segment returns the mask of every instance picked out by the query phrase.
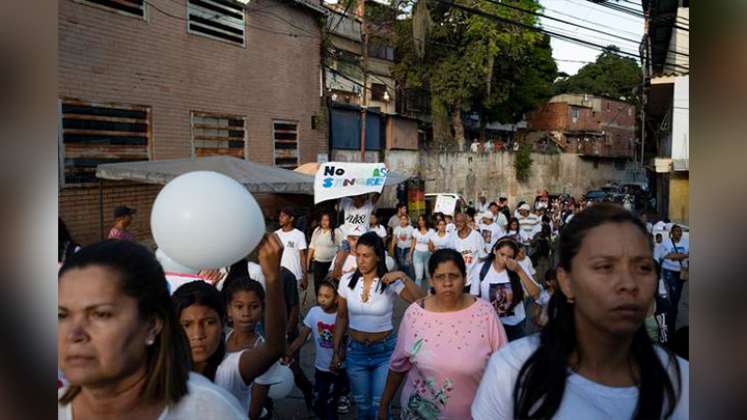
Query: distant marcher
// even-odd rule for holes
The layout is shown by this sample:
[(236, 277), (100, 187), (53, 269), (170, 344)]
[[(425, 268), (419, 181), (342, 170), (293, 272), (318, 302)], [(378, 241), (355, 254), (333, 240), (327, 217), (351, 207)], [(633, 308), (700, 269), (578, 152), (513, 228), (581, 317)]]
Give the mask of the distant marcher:
[(131, 224), (132, 220), (132, 216), (136, 213), (135, 209), (130, 208), (123, 206), (114, 208), (114, 223), (108, 234), (108, 239), (117, 239), (135, 241), (135, 237), (128, 230), (128, 228)]

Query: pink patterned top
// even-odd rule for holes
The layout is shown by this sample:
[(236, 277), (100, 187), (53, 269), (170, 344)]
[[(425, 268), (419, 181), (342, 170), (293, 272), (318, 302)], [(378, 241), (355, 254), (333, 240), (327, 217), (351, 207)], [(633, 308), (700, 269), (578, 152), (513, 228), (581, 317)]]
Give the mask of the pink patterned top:
[(135, 241), (135, 238), (130, 232), (116, 228), (112, 228), (109, 233), (108, 238), (109, 239), (117, 239), (124, 240)]
[(508, 342), (504, 329), (490, 304), (478, 298), (472, 305), (459, 311), (442, 313), (427, 311), (417, 301), (408, 307), (400, 325), (396, 347), (390, 359), (390, 370), (397, 372), (408, 372), (401, 395), (402, 419), (471, 419), (470, 407), (491, 354)]

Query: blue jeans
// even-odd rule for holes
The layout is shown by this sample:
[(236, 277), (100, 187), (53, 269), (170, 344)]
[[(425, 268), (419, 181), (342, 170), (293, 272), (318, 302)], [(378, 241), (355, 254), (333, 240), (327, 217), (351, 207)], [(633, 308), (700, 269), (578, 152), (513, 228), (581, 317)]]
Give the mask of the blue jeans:
[(428, 263), (431, 253), (427, 251), (419, 251), (415, 250), (413, 253), (413, 262), (415, 277), (415, 281), (418, 286), (423, 286), (423, 279), (428, 279), (427, 267)]
[(408, 260), (410, 249), (409, 247), (405, 248), (400, 248), (398, 245), (395, 249), (395, 259), (397, 263), (399, 270), (400, 270), (410, 276), (411, 276), (410, 267)]
[(352, 397), (357, 409), (357, 420), (373, 420), (377, 418), (381, 397), (383, 393), (389, 368), (389, 360), (396, 344), (396, 334), (393, 332), (384, 339), (379, 341), (368, 343), (359, 342), (351, 338), (348, 344), (346, 359), (346, 369), (350, 382)]

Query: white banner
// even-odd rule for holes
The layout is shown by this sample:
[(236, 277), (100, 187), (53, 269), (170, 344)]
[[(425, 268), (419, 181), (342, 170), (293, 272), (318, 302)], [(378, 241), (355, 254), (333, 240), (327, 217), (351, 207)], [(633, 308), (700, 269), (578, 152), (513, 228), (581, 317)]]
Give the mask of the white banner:
[(321, 163), (315, 177), (314, 190), (314, 200), (316, 204), (322, 201), (344, 197), (354, 196), (373, 192), (381, 193), (388, 173), (384, 163), (360, 163), (338, 162)]
[(455, 197), (444, 195), (438, 195), (436, 201), (434, 208), (433, 213), (437, 213), (439, 212), (445, 215), (453, 215), (456, 207), (457, 202), (457, 198)]

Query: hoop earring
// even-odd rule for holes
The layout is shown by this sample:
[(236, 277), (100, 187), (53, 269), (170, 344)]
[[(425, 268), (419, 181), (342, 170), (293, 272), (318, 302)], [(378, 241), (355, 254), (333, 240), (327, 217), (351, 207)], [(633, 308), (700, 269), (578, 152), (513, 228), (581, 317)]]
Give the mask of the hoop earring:
[(576, 303), (575, 302), (575, 298), (573, 298), (569, 297), (568, 299), (567, 297), (567, 303), (572, 304)]

